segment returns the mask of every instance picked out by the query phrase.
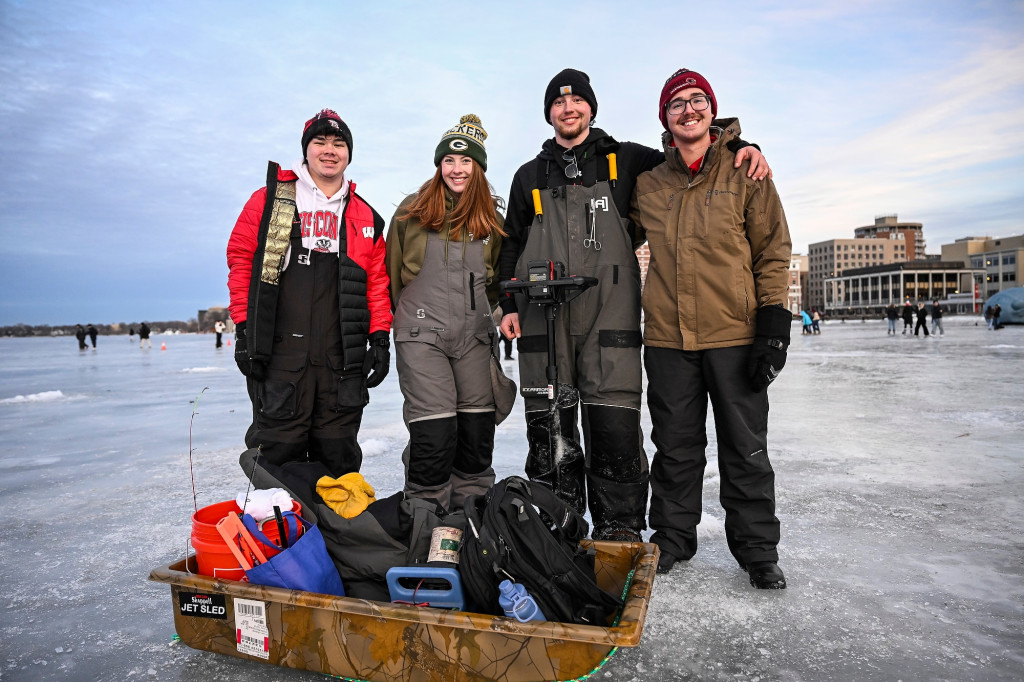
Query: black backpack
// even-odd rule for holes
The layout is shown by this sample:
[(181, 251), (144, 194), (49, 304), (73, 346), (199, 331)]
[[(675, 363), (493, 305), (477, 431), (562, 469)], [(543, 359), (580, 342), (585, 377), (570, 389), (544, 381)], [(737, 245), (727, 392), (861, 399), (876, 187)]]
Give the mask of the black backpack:
[(459, 569), (469, 610), (503, 616), (498, 602), (500, 582), (505, 579), (520, 583), (529, 591), (548, 620), (606, 627), (608, 618), (622, 606), (621, 599), (602, 590), (596, 583), (593, 550), (581, 549), (580, 542), (588, 534), (589, 526), (583, 518), (545, 486), (516, 477), (510, 477), (496, 483), (485, 495), (470, 496), (465, 505), (467, 522), (460, 556)]

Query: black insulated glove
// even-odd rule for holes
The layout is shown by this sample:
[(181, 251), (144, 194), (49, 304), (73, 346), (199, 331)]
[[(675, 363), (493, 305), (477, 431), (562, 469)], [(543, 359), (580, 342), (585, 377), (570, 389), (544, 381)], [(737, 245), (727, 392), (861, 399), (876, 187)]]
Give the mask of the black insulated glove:
[(369, 335), (369, 347), (363, 365), (363, 372), (366, 376), (366, 386), (371, 389), (383, 382), (389, 371), (390, 363), (390, 340), (388, 331), (377, 331)]
[(753, 390), (758, 393), (764, 390), (778, 375), (785, 366), (793, 317), (789, 311), (780, 306), (769, 306), (758, 309), (754, 343), (750, 348), (748, 359), (748, 372)]
[(236, 364), (243, 375), (257, 381), (264, 381), (266, 374), (266, 370), (263, 362), (249, 358), (245, 332), (246, 324), (244, 322), (236, 324), (234, 357)]

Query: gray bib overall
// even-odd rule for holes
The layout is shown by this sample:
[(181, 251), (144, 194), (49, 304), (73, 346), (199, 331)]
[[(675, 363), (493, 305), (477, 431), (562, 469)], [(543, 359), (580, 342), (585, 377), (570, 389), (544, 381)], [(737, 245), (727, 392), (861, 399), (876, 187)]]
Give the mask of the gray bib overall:
[(489, 372), (490, 344), (496, 332), (485, 290), (487, 276), (481, 240), (450, 241), (445, 230), (429, 233), (420, 274), (401, 290), (394, 317), (396, 362), (400, 386), (405, 400), (403, 416), (410, 433), (410, 443), (404, 458), (407, 462), (406, 494), (435, 498), (446, 507), (459, 505), (468, 494), (483, 493), (493, 482), (494, 403)]
[[(566, 275), (595, 276), (600, 282), (559, 309), (555, 323), (556, 364), (559, 382), (574, 386), (580, 395), (585, 459), (574, 461), (563, 456), (558, 459), (558, 494), (582, 513), (587, 506), (587, 488), (595, 539), (618, 539), (621, 532), (638, 534), (645, 526), (648, 465), (642, 448), (639, 421), (641, 394), (640, 269), (623, 218), (619, 215), (607, 180), (591, 186), (573, 185), (539, 189), (543, 215), (534, 218), (525, 247), (517, 263), (516, 278), (528, 279), (528, 263), (534, 259), (564, 262)], [(546, 330), (543, 310), (521, 295), (516, 299), (522, 333), (518, 346), (523, 387), (547, 386)], [(525, 470), (532, 480), (552, 481), (546, 398), (526, 398), (529, 453)], [(558, 410), (562, 436), (579, 442), (574, 406)]]

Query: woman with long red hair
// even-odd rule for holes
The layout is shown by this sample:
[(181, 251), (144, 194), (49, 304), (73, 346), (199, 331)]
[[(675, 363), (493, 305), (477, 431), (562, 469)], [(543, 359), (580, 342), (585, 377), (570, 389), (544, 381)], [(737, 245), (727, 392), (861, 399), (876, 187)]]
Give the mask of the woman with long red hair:
[(497, 259), (503, 234), (502, 200), (494, 195), (486, 177), (486, 134), (479, 118), (470, 113), (443, 135), (434, 153), (435, 175), (401, 203), (388, 229), (386, 261), (391, 283), (397, 373), (405, 401), (402, 413), (411, 438), (403, 456), (406, 465), (405, 496), (433, 499), (449, 510), (461, 507), (467, 495), (482, 493), (494, 483), (494, 472), (491, 467), (495, 425), (495, 402), (490, 381), (489, 364), (495, 327), (491, 314), (497, 300)]

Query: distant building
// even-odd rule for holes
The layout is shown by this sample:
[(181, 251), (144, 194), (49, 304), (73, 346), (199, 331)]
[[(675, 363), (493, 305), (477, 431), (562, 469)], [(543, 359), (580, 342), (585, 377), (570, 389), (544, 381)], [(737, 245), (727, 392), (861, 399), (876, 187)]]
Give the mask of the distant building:
[(941, 245), (942, 260), (961, 262), (966, 266), (981, 271), (977, 277), (976, 283), (982, 299), (986, 299), (1003, 290), (1020, 286), (1024, 280), (1024, 234), (1009, 237), (994, 239), (990, 237), (967, 237), (957, 240), (952, 244)]
[(974, 282), (984, 271), (966, 267), (959, 261), (938, 261), (930, 259), (848, 269), (837, 275), (824, 278), (824, 309), (830, 315), (880, 315), (889, 304), (903, 305), (907, 300), (913, 304), (920, 302), (930, 305), (934, 299), (946, 303), (952, 312), (977, 312), (982, 299), (976, 292)]
[(897, 214), (876, 216), (874, 224), (855, 228), (854, 232), (855, 238), (862, 239), (868, 238), (901, 239), (906, 246), (905, 259), (909, 261), (926, 259), (925, 250), (926, 244), (923, 232), (923, 224), (914, 222), (899, 222)]
[(199, 310), (197, 316), (198, 330), (201, 332), (208, 332), (213, 330), (214, 324), (218, 321), (224, 322), (227, 326), (227, 331), (234, 332), (234, 323), (230, 321), (227, 307), (211, 307), (210, 309), (204, 310)]
[(792, 254), (789, 272), (788, 310), (796, 316), (802, 308), (808, 307), (804, 297), (807, 287), (809, 260), (807, 255)]
[[(904, 232), (890, 232), (886, 238), (877, 238), (833, 239), (809, 245), (807, 290), (804, 294), (804, 304), (822, 309), (828, 310), (826, 298), (826, 279), (840, 276), (850, 269), (870, 267), (907, 261), (907, 245)], [(843, 282), (839, 281), (839, 291), (834, 293), (840, 301), (844, 298)]]

